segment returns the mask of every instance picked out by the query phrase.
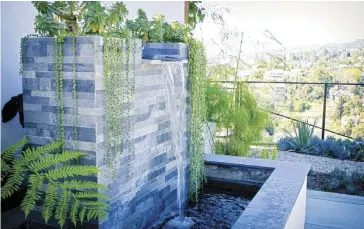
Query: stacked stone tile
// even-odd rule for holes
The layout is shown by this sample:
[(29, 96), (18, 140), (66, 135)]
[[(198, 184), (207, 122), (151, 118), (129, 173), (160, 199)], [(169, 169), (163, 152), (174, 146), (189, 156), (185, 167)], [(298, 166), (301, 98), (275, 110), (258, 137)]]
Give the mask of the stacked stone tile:
[[(135, 99), (131, 104), (130, 117), (125, 116), (125, 120), (130, 119), (131, 127), (131, 149), (121, 154), (114, 178), (104, 172), (98, 175), (97, 182), (108, 185), (109, 189), (106, 194), (110, 197), (111, 207), (107, 221), (98, 222), (99, 228), (145, 228), (162, 214), (175, 208), (177, 195), (177, 162), (175, 154), (175, 145), (172, 140), (171, 118), (167, 101), (165, 76), (161, 64), (142, 64), (141, 55), (141, 42), (137, 40), (137, 47), (135, 51), (136, 65), (136, 90)], [(104, 157), (105, 153), (105, 114), (103, 68), (103, 41), (101, 37), (76, 37), (77, 105), (77, 133), (78, 139), (74, 139), (74, 130), (73, 99), (72, 95), (73, 85), (73, 68), (72, 39), (66, 37), (63, 50), (63, 69), (65, 133), (66, 149), (85, 151), (88, 156), (81, 160), (81, 164), (90, 164), (95, 165), (105, 171)], [(57, 132), (57, 112), (55, 90), (55, 63), (53, 55), (54, 38), (29, 38), (24, 42), (23, 75), (23, 83), (25, 130), (30, 143), (34, 145), (44, 145), (56, 139)], [(184, 135), (183, 154), (186, 161), (188, 157), (188, 140), (187, 121), (183, 124), (186, 128)], [(176, 74), (174, 78), (176, 91), (185, 90), (187, 96), (187, 85), (183, 88), (179, 78)], [(184, 101), (187, 97), (177, 99), (177, 105)], [(187, 67), (185, 63), (184, 70), (187, 79)], [(77, 140), (77, 148), (73, 147)]]

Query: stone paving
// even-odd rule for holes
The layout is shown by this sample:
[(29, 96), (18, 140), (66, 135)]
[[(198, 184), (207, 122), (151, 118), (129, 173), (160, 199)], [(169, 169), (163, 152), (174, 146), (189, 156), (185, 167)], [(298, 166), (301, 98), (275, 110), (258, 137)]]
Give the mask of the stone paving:
[(306, 216), (305, 229), (364, 229), (364, 197), (333, 193), (324, 192), (308, 190), (307, 195), (306, 212)]

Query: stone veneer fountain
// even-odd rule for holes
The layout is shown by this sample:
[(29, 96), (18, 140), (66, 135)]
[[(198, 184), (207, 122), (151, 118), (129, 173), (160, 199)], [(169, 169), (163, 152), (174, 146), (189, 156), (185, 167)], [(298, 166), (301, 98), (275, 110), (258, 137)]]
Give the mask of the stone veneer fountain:
[[(165, 212), (178, 210), (177, 201), (181, 207), (186, 199), (188, 190), (186, 181), (188, 164), (188, 100), (187, 81), (188, 73), (186, 60), (182, 62), (163, 64), (160, 60), (142, 60), (142, 44), (138, 39), (135, 52), (136, 86), (135, 100), (131, 104), (130, 116), (124, 119), (130, 119), (131, 127), (131, 152), (124, 152), (116, 169), (116, 177), (107, 176), (104, 172), (98, 175), (97, 182), (108, 186), (109, 190), (105, 194), (109, 196), (111, 207), (107, 221), (98, 222), (98, 228), (118, 229), (145, 228)], [(82, 160), (80, 164), (88, 164), (95, 165), (99, 168), (105, 170), (104, 158), (105, 152), (105, 116), (103, 63), (103, 37), (76, 37), (77, 107), (77, 122), (78, 139), (74, 139), (72, 89), (73, 91), (73, 71), (72, 38), (66, 37), (63, 47), (63, 73), (66, 149), (76, 150), (72, 146), (77, 141), (77, 150), (87, 152), (88, 156)], [(55, 87), (55, 62), (52, 54), (54, 38), (28, 38), (24, 43), (23, 82), (25, 129), (29, 142), (34, 145), (45, 145), (55, 140), (57, 128), (56, 122), (57, 118)], [(168, 53), (170, 57), (186, 59), (187, 55), (187, 46), (183, 44), (150, 44), (143, 52), (150, 59), (161, 49)], [(132, 63), (126, 63), (131, 67)]]

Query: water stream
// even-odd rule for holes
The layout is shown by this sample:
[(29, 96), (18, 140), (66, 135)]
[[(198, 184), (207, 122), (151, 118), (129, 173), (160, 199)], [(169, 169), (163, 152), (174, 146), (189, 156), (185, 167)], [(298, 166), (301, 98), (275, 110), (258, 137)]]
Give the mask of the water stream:
[(169, 108), (169, 112), (171, 123), (172, 137), (172, 141), (174, 145), (174, 150), (177, 163), (177, 173), (178, 171), (177, 180), (177, 201), (179, 213), (179, 218), (182, 222), (185, 220), (184, 213), (185, 180), (184, 167), (185, 161), (184, 163), (183, 148), (184, 134), (186, 130), (186, 118), (185, 120), (186, 107), (185, 100), (186, 102), (185, 93), (185, 78), (183, 66), (182, 62), (162, 62), (163, 69), (166, 80), (167, 103)]

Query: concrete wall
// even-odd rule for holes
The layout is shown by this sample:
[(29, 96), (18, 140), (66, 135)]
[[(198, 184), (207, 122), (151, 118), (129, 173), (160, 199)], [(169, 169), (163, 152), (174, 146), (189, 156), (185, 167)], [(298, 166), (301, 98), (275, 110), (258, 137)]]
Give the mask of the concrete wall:
[[(188, 104), (184, 108), (180, 105), (185, 104), (188, 96), (187, 85), (187, 64), (168, 63), (172, 68), (173, 82), (172, 90), (175, 95), (174, 103), (177, 107), (171, 107), (167, 87), (167, 75), (163, 68), (163, 64), (142, 64), (141, 53), (141, 42), (139, 41), (135, 52), (136, 64), (129, 63), (130, 73), (135, 65), (135, 98), (130, 105), (130, 113), (124, 111), (124, 124), (126, 128), (129, 119), (131, 127), (129, 132), (124, 132), (124, 137), (129, 133), (131, 142), (130, 149), (126, 148), (117, 161), (115, 176), (107, 172), (104, 162), (105, 152), (105, 112), (103, 62), (103, 43), (101, 37), (76, 37), (77, 102), (78, 138), (75, 139), (73, 127), (73, 101), (72, 92), (73, 88), (72, 45), (71, 39), (66, 38), (64, 45), (63, 82), (65, 121), (65, 140), (67, 149), (84, 151), (88, 153), (87, 157), (81, 160), (81, 164), (93, 164), (104, 171), (98, 175), (97, 181), (108, 186), (109, 190), (104, 193), (110, 197), (111, 208), (108, 218), (105, 222), (100, 222), (100, 228), (115, 229), (145, 228), (166, 211), (176, 210), (177, 192), (177, 167), (180, 162), (176, 159), (180, 154), (184, 160), (184, 165), (183, 177), (187, 173), (188, 159), (188, 118), (181, 124), (177, 114), (174, 121), (183, 128), (181, 152), (177, 152), (176, 141), (172, 126), (173, 111), (178, 114), (183, 112), (188, 116)], [(55, 90), (55, 63), (52, 52), (53, 48), (53, 38), (29, 38), (25, 43), (24, 49), (25, 53), (23, 79), (25, 126), (25, 131), (30, 143), (37, 145), (44, 145), (56, 139), (57, 131), (57, 112)], [(181, 75), (185, 76), (183, 85)], [(180, 97), (182, 90), (185, 96)], [(184, 187), (187, 191), (187, 182)], [(77, 142), (77, 147), (73, 146)]]
[[(19, 65), (20, 39), (26, 35), (34, 33), (34, 19), (37, 12), (30, 2), (1, 2), (1, 88), (1, 108), (13, 96), (22, 92), (21, 83), (21, 78), (19, 75)], [(129, 18), (134, 18), (136, 15), (137, 9), (142, 8), (147, 14), (149, 18), (152, 18), (154, 14), (160, 13), (166, 16), (166, 21), (183, 21), (184, 15), (184, 1), (170, 2), (164, 2), (158, 1), (154, 2), (140, 1), (134, 2), (128, 1), (126, 4), (129, 11)], [(1, 124), (1, 147), (2, 149), (14, 143), (25, 134), (18, 121), (18, 117), (6, 124)], [(113, 2), (107, 2), (107, 4), (111, 4)]]

